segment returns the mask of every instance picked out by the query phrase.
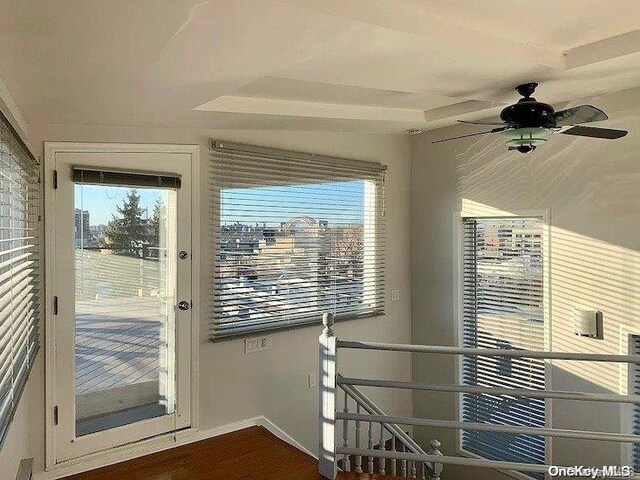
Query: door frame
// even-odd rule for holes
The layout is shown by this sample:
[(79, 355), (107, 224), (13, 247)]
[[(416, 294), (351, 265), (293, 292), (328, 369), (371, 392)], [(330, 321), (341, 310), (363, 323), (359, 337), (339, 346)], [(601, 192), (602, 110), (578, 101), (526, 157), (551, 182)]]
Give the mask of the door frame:
[[(194, 435), (199, 429), (199, 356), (200, 330), (200, 300), (201, 296), (200, 281), (200, 145), (163, 144), (45, 142), (44, 147), (44, 263), (45, 267), (44, 282), (44, 313), (45, 323), (44, 334), (45, 356), (45, 470), (50, 471), (64, 466), (85, 464), (89, 465), (98, 461), (104, 462), (106, 456), (116, 461), (127, 457), (127, 452), (131, 451), (131, 445), (118, 447), (62, 462), (56, 462), (56, 442), (54, 418), (54, 411), (56, 394), (55, 371), (56, 345), (55, 322), (49, 320), (53, 318), (53, 289), (55, 274), (55, 247), (54, 236), (55, 214), (55, 202), (47, 200), (54, 198), (54, 170), (56, 153), (164, 153), (189, 154), (191, 159), (191, 182), (192, 186), (191, 201), (192, 220), (191, 231), (192, 243), (191, 298), (192, 308), (190, 394), (191, 427), (179, 432), (179, 437), (186, 438)], [(153, 446), (168, 442), (175, 443), (176, 433), (168, 433), (137, 442), (141, 445), (149, 445), (149, 452), (154, 450)]]

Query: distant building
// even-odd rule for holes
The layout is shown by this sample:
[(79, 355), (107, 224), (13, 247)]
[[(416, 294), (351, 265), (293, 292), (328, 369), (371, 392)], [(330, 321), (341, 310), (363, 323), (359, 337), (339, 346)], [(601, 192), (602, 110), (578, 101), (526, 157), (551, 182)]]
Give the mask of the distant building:
[(88, 210), (75, 209), (75, 240), (88, 239), (90, 234), (90, 214)]

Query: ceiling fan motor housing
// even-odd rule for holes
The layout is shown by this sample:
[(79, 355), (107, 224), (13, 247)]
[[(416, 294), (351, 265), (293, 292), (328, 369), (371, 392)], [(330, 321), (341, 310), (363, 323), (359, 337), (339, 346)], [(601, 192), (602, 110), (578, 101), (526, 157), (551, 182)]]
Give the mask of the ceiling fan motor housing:
[(544, 128), (556, 128), (556, 120), (554, 114), (554, 109), (548, 104), (536, 101), (534, 97), (520, 99), (518, 103), (507, 107), (502, 110), (500, 117), (504, 122), (517, 128), (523, 127)]

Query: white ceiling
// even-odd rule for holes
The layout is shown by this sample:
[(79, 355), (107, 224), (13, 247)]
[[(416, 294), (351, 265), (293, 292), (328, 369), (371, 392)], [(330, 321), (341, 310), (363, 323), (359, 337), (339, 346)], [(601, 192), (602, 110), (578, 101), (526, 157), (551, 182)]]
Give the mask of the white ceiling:
[(401, 132), (409, 128), (429, 129), (454, 123), (456, 119), (479, 119), (497, 114), (503, 106), (518, 99), (512, 87), (526, 81), (541, 81), (536, 98), (552, 103), (568, 101), (640, 85), (640, 3), (636, 0), (535, 0), (481, 0), (77, 0), (34, 1), (0, 0), (0, 75), (31, 124), (57, 123), (251, 129), (308, 129), (377, 132)]

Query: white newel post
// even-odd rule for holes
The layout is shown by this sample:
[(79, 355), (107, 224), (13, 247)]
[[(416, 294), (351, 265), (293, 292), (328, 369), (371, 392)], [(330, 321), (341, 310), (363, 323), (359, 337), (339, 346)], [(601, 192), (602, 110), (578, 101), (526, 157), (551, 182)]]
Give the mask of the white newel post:
[[(431, 449), (428, 453), (429, 455), (433, 455), (444, 456), (439, 449), (441, 444), (437, 439), (433, 439), (430, 443)], [(433, 470), (430, 478), (433, 480), (439, 480), (443, 469), (443, 463), (433, 463)]]
[(324, 329), (319, 338), (319, 423), (319, 473), (328, 479), (334, 480), (337, 474), (336, 441), (336, 410), (337, 394), (336, 371), (337, 360), (336, 351), (336, 337), (332, 329), (334, 322), (334, 315), (326, 312), (323, 316)]

